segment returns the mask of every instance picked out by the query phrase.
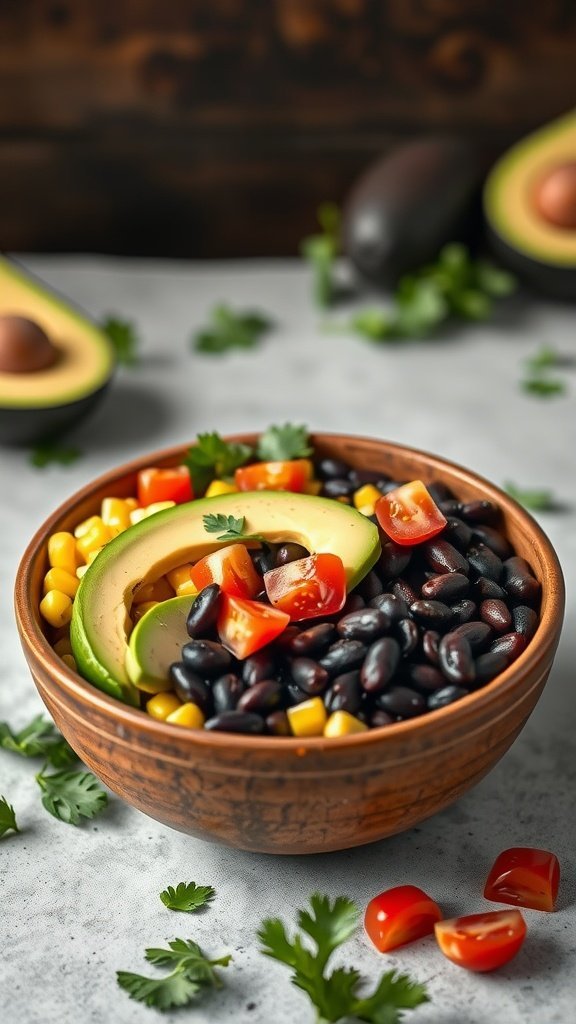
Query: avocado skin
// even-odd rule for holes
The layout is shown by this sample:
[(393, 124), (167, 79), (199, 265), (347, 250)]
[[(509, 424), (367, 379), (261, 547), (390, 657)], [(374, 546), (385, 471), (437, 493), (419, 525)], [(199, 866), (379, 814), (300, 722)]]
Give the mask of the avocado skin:
[(101, 400), (110, 384), (110, 379), (92, 393), (72, 402), (53, 407), (38, 407), (12, 408), (0, 407), (0, 445), (9, 446), (30, 445), (56, 436), (68, 430), (91, 413)]
[(344, 208), (343, 225), (343, 247), (345, 253), (362, 276), (381, 285), (394, 283), (398, 277), (431, 261), (446, 242), (473, 237), (480, 226), (479, 203), (480, 186), (493, 157), (486, 149), (449, 137), (429, 137), (413, 140), (373, 163), (354, 185)]
[(501, 238), (495, 229), (487, 224), (487, 238), (491, 249), (497, 259), (507, 268), (517, 275), (525, 284), (550, 297), (568, 301), (576, 302), (576, 267), (552, 265), (536, 260), (512, 247)]

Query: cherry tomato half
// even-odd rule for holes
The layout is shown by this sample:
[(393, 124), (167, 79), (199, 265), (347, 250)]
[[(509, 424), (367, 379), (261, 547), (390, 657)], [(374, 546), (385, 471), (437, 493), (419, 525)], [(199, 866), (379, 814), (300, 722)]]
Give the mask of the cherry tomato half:
[(306, 459), (293, 460), (270, 462), (262, 462), (238, 468), (235, 472), (235, 483), (239, 491), (279, 490), (303, 493), (307, 484), (311, 480), (313, 473), (312, 463)]
[(375, 513), (382, 530), (399, 545), (414, 545), (434, 537), (446, 526), (447, 520), (437, 506), (423, 483), (419, 480), (415, 480), (401, 486), (378, 499), (375, 506)]
[(441, 921), (442, 915), (439, 907), (424, 891), (414, 885), (402, 885), (385, 891), (374, 897), (367, 906), (364, 922), (366, 931), (370, 939), (380, 952), (386, 952), (400, 946), (432, 933), (436, 922)]
[(211, 553), (198, 561), (190, 570), (190, 576), (197, 590), (200, 591), (212, 583), (217, 583), (223, 592), (233, 596), (245, 598), (253, 598), (262, 588), (262, 580), (255, 569), (248, 551), (243, 544), (232, 544)]
[(240, 659), (244, 659), (270, 642), (283, 632), (289, 621), (289, 616), (285, 613), (260, 602), (238, 598), (222, 593), (220, 600), (220, 607), (217, 622), (218, 635), (224, 647)]
[(339, 556), (328, 553), (322, 553), (295, 560), (263, 574), (264, 583), (269, 600), (276, 607), (289, 614), (292, 621), (298, 621), (338, 612), (344, 605), (346, 598), (346, 574), (342, 561)]
[(484, 891), (485, 899), (543, 911), (554, 911), (559, 886), (560, 870), (558, 859), (554, 854), (543, 850), (531, 848), (510, 848), (499, 854), (488, 876)]
[(157, 502), (173, 501), (177, 504), (193, 500), (194, 496), (189, 471), (186, 466), (178, 466), (173, 468), (165, 469), (154, 467), (148, 467), (138, 473), (137, 487), (139, 504), (144, 507)]
[(526, 934), (526, 923), (518, 910), (490, 912), (441, 921), (435, 924), (434, 928), (438, 945), (446, 957), (456, 964), (473, 971), (484, 972), (494, 970), (511, 960), (518, 953)]

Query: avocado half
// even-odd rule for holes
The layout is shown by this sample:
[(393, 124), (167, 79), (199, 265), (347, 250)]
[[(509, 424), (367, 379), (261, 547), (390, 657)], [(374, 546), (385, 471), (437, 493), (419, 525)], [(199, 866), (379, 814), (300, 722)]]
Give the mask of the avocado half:
[(0, 372), (0, 444), (30, 444), (62, 432), (90, 412), (102, 396), (111, 378), (115, 363), (114, 351), (105, 334), (86, 317), (10, 261), (0, 257), (0, 316), (22, 317), (39, 324), (57, 350), (57, 357), (53, 365), (28, 373)]
[[(523, 139), (506, 152), (495, 164), (486, 181), (483, 201), (490, 243), (499, 260), (532, 286), (554, 297), (576, 300), (576, 226), (562, 226), (549, 218), (542, 208), (542, 189), (549, 176), (561, 168), (573, 168), (574, 192), (572, 198), (572, 211), (576, 202), (576, 110), (552, 122)], [(570, 199), (567, 195), (563, 201), (569, 204)], [(570, 220), (566, 206), (566, 218)]]
[(149, 517), (120, 534), (106, 545), (84, 574), (74, 602), (71, 626), (71, 644), (80, 673), (99, 688), (128, 703), (138, 705), (138, 692), (125, 669), (130, 622), (129, 614), (134, 594), (138, 588), (154, 581), (180, 565), (197, 560), (231, 542), (206, 531), (203, 518), (208, 513), (243, 518), (246, 534), (257, 534), (270, 543), (296, 542), (312, 553), (330, 553), (338, 555), (344, 564), (348, 589), (352, 589), (374, 565), (381, 552), (378, 529), (370, 520), (355, 509), (331, 499), (288, 492), (261, 491), (236, 493), (181, 504)]

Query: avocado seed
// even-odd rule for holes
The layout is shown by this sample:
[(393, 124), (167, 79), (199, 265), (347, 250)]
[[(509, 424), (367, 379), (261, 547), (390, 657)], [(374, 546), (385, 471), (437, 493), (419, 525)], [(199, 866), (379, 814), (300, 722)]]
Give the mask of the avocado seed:
[(20, 374), (31, 373), (48, 368), (57, 360), (58, 350), (51, 342), (44, 330), (35, 322), (27, 318), (15, 315), (0, 316), (0, 372)]
[(570, 161), (551, 168), (540, 178), (535, 187), (533, 196), (536, 209), (542, 218), (557, 227), (567, 230), (576, 230), (576, 161)]

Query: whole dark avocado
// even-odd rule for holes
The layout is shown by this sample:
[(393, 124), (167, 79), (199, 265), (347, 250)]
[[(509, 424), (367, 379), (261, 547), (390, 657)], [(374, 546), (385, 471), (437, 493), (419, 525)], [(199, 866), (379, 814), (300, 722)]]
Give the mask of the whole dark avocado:
[(467, 239), (476, 226), (475, 207), (482, 181), (491, 161), (491, 155), (479, 147), (451, 137), (425, 137), (408, 142), (372, 164), (352, 188), (344, 208), (343, 223), (343, 250), (362, 276), (378, 284), (392, 284), (403, 274), (420, 267), (434, 258), (443, 244), (458, 239)]
[(501, 263), (510, 268), (529, 285), (551, 296), (576, 301), (576, 110), (540, 128), (514, 145), (496, 162), (487, 179), (484, 191), (484, 209), (490, 244)]

